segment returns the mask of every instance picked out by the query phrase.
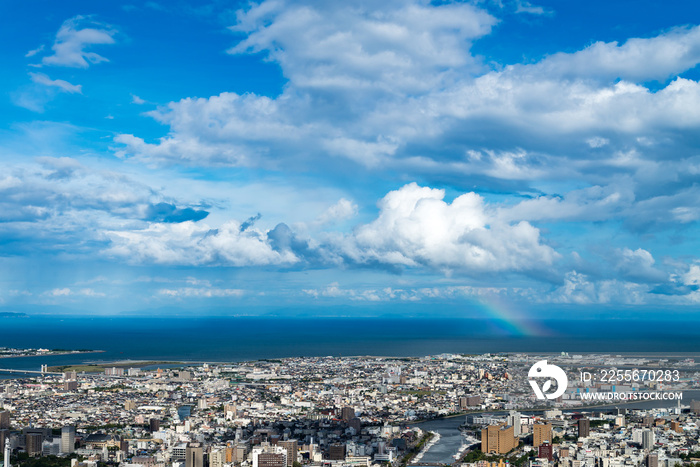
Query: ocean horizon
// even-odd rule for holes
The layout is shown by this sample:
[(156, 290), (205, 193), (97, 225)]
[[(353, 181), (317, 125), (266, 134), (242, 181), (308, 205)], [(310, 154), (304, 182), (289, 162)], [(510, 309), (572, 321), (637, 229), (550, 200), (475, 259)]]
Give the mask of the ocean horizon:
[(84, 362), (106, 362), (120, 360), (144, 360), (198, 362), (230, 362), (276, 358), (325, 356), (353, 356), (366, 355), (396, 357), (415, 357), (445, 353), (475, 354), (516, 352), (533, 353), (621, 353), (691, 355), (700, 354), (700, 342), (693, 338), (694, 327), (682, 322), (623, 320), (600, 321), (596, 320), (542, 320), (517, 327), (483, 319), (429, 318), (339, 318), (224, 317), (44, 316), (0, 317), (1, 346), (18, 348), (79, 349), (103, 350), (99, 353), (1, 359), (0, 368), (35, 369), (42, 364), (57, 365)]

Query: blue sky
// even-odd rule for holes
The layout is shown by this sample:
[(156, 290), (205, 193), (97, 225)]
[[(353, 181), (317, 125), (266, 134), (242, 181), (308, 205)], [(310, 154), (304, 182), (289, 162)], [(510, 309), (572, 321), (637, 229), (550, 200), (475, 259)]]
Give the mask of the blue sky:
[(0, 7), (3, 69), (0, 111), (0, 306), (9, 311), (75, 311), (95, 314), (177, 309), (193, 313), (259, 314), (304, 312), (376, 315), (386, 313), (478, 315), (485, 305), (525, 316), (577, 314), (603, 309), (693, 314), (700, 299), (699, 231), (700, 207), (700, 74), (700, 7), (693, 2), (583, 2), (523, 0), (340, 2), (266, 0), (260, 3), (212, 2), (4, 2)]

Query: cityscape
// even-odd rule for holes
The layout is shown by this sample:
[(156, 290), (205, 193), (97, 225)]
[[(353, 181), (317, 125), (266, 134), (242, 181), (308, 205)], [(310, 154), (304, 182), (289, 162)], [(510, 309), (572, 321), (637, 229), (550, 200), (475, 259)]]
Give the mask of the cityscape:
[[(385, 357), (310, 357), (253, 361), (230, 364), (174, 364), (147, 362), (126, 362), (43, 368), (34, 375), (4, 380), (0, 386), (0, 448), (20, 465), (71, 465), (94, 467), (107, 465), (154, 467), (228, 466), (279, 467), (435, 466), (482, 467), (510, 464), (518, 466), (612, 466), (639, 465), (671, 467), (694, 461), (700, 456), (700, 365), (690, 358), (561, 353), (545, 355), (516, 354), (472, 355), (448, 354), (409, 358)], [(528, 372), (544, 359), (565, 369), (569, 383), (562, 395), (550, 400), (538, 400), (528, 384)], [(628, 393), (682, 395), (659, 406), (637, 407), (634, 401), (616, 400), (614, 404), (581, 398), (581, 394)], [(581, 377), (582, 373), (629, 375), (628, 381), (603, 382)], [(655, 378), (655, 374), (678, 374), (677, 378)], [(456, 438), (445, 451), (443, 437)], [(642, 372), (654, 373), (649, 377), (631, 377)], [(439, 450), (438, 459), (428, 460)]]
[(0, 467), (700, 467), (700, 2), (688, 0), (0, 0), (0, 376)]

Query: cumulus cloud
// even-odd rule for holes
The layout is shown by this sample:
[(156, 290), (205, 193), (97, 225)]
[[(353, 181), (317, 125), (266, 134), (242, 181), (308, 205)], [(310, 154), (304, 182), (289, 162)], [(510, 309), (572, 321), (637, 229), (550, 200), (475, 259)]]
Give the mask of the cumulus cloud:
[(152, 224), (146, 229), (127, 231), (111, 231), (106, 233), (112, 244), (105, 254), (123, 258), (130, 262), (140, 262), (164, 264), (213, 265), (252, 266), (293, 264), (298, 261), (297, 257), (289, 251), (280, 252), (273, 249), (264, 233), (252, 228), (241, 230), (241, 222), (230, 221), (215, 229), (203, 224), (188, 221), (177, 224)]
[(94, 52), (89, 52), (87, 49), (94, 45), (113, 44), (116, 30), (109, 26), (97, 22), (86, 16), (79, 15), (65, 21), (59, 29), (52, 47), (53, 54), (46, 56), (42, 59), (42, 64), (52, 66), (59, 66), (81, 68), (87, 68), (92, 64), (109, 61), (108, 59)]
[(542, 243), (539, 230), (526, 222), (511, 224), (499, 221), (487, 209), (479, 195), (472, 193), (460, 195), (450, 203), (444, 201), (445, 194), (444, 190), (421, 187), (413, 183), (389, 193), (379, 202), (379, 215), (374, 221), (357, 227), (351, 237), (343, 243), (344, 254), (357, 263), (369, 263), (376, 262), (399, 266), (427, 266), (437, 269), (456, 269), (472, 273), (504, 271), (527, 271), (548, 269), (559, 256), (552, 248)]
[[(647, 181), (650, 173), (667, 174), (666, 195), (689, 189), (699, 181), (680, 160), (690, 161), (696, 155), (692, 139), (700, 125), (700, 85), (694, 80), (676, 76), (700, 62), (700, 27), (675, 28), (650, 37), (608, 43), (598, 42), (573, 53), (557, 53), (534, 63), (487, 67), (470, 53), (471, 44), (489, 33), (498, 20), (478, 6), (461, 4), (434, 5), (410, 0), (399, 0), (370, 5), (358, 0), (349, 3), (291, 2), (268, 0), (239, 11), (232, 30), (242, 38), (228, 51), (233, 54), (259, 53), (279, 65), (288, 81), (280, 95), (274, 97), (226, 92), (207, 98), (186, 98), (159, 108), (148, 115), (169, 127), (169, 133), (153, 143), (138, 135), (124, 134), (115, 137), (117, 155), (155, 165), (230, 166), (319, 171), (334, 176), (355, 164), (369, 171), (390, 171), (409, 180), (448, 181), (462, 188), (479, 186), (487, 190), (536, 192), (540, 183), (565, 180), (620, 194), (617, 204), (618, 214), (627, 216), (635, 210), (622, 207), (648, 201), (649, 217), (637, 216), (625, 225), (636, 230), (644, 228), (642, 217), (654, 223), (651, 211), (656, 204), (671, 204), (680, 198), (653, 201)], [(593, 214), (592, 199), (565, 194), (545, 194), (540, 204), (564, 197), (560, 206)], [(695, 208), (686, 204), (668, 207), (670, 223), (695, 222), (700, 216)], [(517, 2), (524, 9), (540, 10), (526, 2)], [(658, 79), (661, 84), (652, 88), (646, 83)]]
[(478, 65), (469, 52), (470, 41), (487, 34), (497, 20), (484, 11), (467, 4), (445, 4), (430, 6), (417, 2), (388, 1), (383, 4), (305, 2), (268, 1), (237, 12), (238, 23), (230, 29), (236, 32), (245, 33), (246, 37), (230, 50), (232, 54), (264, 52), (273, 60), (280, 63), (286, 75), (294, 85), (303, 88), (332, 89), (336, 88), (365, 89), (380, 89), (385, 92), (422, 92), (431, 89), (452, 77), (454, 70), (468, 67), (478, 70)]

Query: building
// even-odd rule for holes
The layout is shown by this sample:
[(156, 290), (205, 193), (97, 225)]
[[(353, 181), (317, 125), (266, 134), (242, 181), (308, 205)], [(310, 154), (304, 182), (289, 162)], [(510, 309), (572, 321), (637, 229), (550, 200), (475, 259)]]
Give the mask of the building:
[(487, 454), (491, 453), (500, 454), (505, 454), (517, 446), (518, 442), (514, 435), (514, 430), (512, 425), (500, 424), (502, 425), (491, 425), (483, 429), (481, 433), (481, 448), (482, 452)]
[(539, 423), (534, 425), (533, 426), (533, 447), (538, 447), (546, 442), (552, 444), (552, 425), (549, 423)]
[(298, 445), (298, 441), (295, 439), (291, 440), (279, 441), (278, 445), (286, 450), (287, 456), (287, 466), (292, 467), (293, 463), (297, 460)]
[(466, 410), (470, 407), (478, 406), (481, 404), (481, 400), (480, 396), (468, 395), (467, 396), (463, 396), (459, 398), (459, 405), (461, 410)]
[(656, 453), (649, 453), (646, 457), (645, 463), (647, 467), (658, 467), (658, 454)]
[(158, 419), (153, 418), (149, 420), (149, 427), (151, 432), (156, 432), (160, 430), (160, 425), (161, 421)]
[(252, 457), (253, 463), (253, 467), (287, 467), (287, 450), (279, 446), (268, 446), (270, 447), (258, 448), (253, 449)]
[(520, 436), (521, 432), (521, 414), (516, 411), (510, 411), (507, 420), (507, 424), (513, 426), (514, 434), (515, 438), (516, 437)]
[(77, 391), (78, 387), (78, 382), (75, 380), (64, 381), (64, 390), (69, 392), (76, 391)]
[(348, 421), (355, 417), (355, 409), (352, 407), (343, 407), (341, 411), (341, 416), (343, 421)]
[(362, 427), (360, 418), (356, 417), (355, 417), (351, 419), (350, 419), (348, 423), (349, 427), (354, 429), (356, 434), (360, 434)]
[(209, 467), (223, 467), (226, 462), (226, 451), (223, 449), (215, 449), (210, 452), (209, 457)]
[(26, 450), (27, 454), (31, 457), (36, 457), (41, 455), (42, 451), (43, 435), (40, 433), (28, 433), (26, 436)]
[(578, 438), (585, 438), (589, 436), (590, 432), (590, 420), (588, 419), (583, 418), (578, 420)]
[(186, 448), (185, 465), (187, 467), (204, 467), (203, 454), (203, 446), (199, 443), (189, 443)]
[(642, 448), (645, 449), (651, 449), (654, 445), (655, 442), (654, 435), (653, 431), (649, 429), (643, 431), (642, 436)]
[(5, 443), (9, 441), (10, 435), (10, 433), (8, 429), (0, 429), (0, 451), (4, 451)]
[(10, 427), (10, 412), (8, 411), (0, 411), (0, 429), (9, 429)]
[(546, 442), (545, 442), (538, 447), (538, 458), (544, 458), (550, 461), (554, 460), (553, 459), (553, 447), (550, 443)]
[[(691, 400), (690, 404), (690, 408), (691, 412), (697, 415), (700, 415), (700, 401)], [(1, 425), (0, 427), (1, 429)]]
[(74, 452), (75, 448), (75, 427), (71, 426), (64, 426), (61, 431), (61, 454), (70, 454)]
[(345, 458), (346, 448), (345, 444), (332, 444), (329, 448), (329, 460), (344, 460)]

